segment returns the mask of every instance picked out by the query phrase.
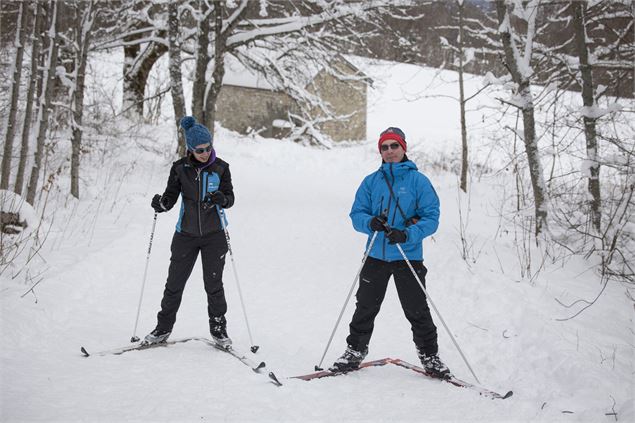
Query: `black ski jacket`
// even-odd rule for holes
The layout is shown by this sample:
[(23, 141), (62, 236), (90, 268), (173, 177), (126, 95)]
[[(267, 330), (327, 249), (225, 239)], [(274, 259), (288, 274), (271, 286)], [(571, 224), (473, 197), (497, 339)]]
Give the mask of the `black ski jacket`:
[(194, 236), (202, 236), (223, 230), (218, 212), (215, 206), (204, 207), (202, 201), (207, 193), (219, 190), (226, 196), (226, 203), (223, 208), (230, 208), (234, 203), (234, 195), (229, 164), (217, 157), (210, 165), (203, 167), (190, 154), (173, 163), (167, 185), (161, 201), (168, 210), (172, 208), (181, 194), (181, 207), (176, 229), (179, 232)]

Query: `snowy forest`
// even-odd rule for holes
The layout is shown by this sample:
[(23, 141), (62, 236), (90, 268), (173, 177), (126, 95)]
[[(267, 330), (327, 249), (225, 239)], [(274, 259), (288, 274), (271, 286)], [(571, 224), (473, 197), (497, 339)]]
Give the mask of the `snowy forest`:
[[(0, 2), (0, 329), (3, 340), (0, 362), (0, 420), (5, 421), (502, 421), (634, 421), (635, 409), (635, 3), (626, 0), (9, 0)], [(382, 163), (376, 144), (382, 129), (393, 126), (405, 130), (409, 157), (434, 185), (442, 206), (438, 232), (424, 240), (427, 291), (435, 305), (440, 354), (459, 378), (501, 393), (514, 390), (511, 398), (490, 400), (471, 390), (424, 378), (397, 365), (367, 368), (344, 376), (307, 381), (290, 377), (312, 372), (324, 351), (327, 367), (343, 349), (354, 300), (337, 316), (364, 253), (366, 238), (353, 230), (349, 215), (357, 186)], [(80, 345), (98, 352), (121, 346), (151, 330), (161, 301), (177, 211), (152, 216), (151, 196), (163, 192), (173, 162), (187, 153), (180, 119), (190, 114), (211, 131), (215, 153), (231, 165), (237, 204), (227, 211), (231, 259), (224, 268), (228, 329), (237, 346), (261, 345), (249, 358), (276, 372), (280, 388), (204, 343), (191, 342), (117, 355), (82, 357)], [(368, 361), (389, 357), (418, 362), (394, 287), (390, 285), (373, 333)], [(199, 264), (188, 281), (173, 337), (206, 336), (205, 298)], [(279, 115), (256, 102), (273, 96), (289, 106)], [(239, 116), (253, 123), (243, 132), (230, 126)], [(359, 140), (342, 134), (355, 125), (365, 134)], [(265, 116), (266, 128), (257, 121), (254, 109)]]

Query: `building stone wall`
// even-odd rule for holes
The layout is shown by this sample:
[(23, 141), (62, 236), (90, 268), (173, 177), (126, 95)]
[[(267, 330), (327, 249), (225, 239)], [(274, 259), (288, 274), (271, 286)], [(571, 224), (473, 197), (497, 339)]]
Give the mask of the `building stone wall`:
[(298, 108), (294, 101), (285, 93), (262, 89), (235, 86), (231, 85), (224, 85), (221, 89), (217, 103), (217, 117), (222, 126), (230, 130), (243, 134), (253, 131), (259, 132), (263, 137), (272, 137), (272, 122), (277, 119), (288, 120), (288, 113), (298, 113)]
[[(350, 116), (345, 119), (330, 121), (320, 124), (320, 129), (331, 137), (333, 141), (362, 140), (366, 138), (367, 118), (367, 82), (358, 80), (348, 81), (342, 81), (323, 70), (314, 78), (311, 89), (318, 93), (323, 100), (331, 105), (332, 112), (338, 116)], [(359, 72), (344, 61), (339, 60), (332, 64), (337, 73), (345, 75), (351, 75)], [(315, 115), (320, 115), (320, 111), (314, 110)]]
[[(300, 114), (299, 105), (284, 92), (231, 85), (223, 85), (217, 103), (217, 118), (224, 128), (244, 134), (254, 131), (265, 137), (283, 137), (288, 135), (288, 130), (273, 127), (272, 122), (278, 119), (289, 121), (289, 113)], [(321, 98), (329, 104), (334, 114), (340, 116), (350, 116), (346, 119), (325, 122), (320, 125), (320, 130), (334, 141), (355, 140), (365, 139), (366, 135), (367, 81), (341, 81), (322, 69), (307, 88), (314, 93), (318, 93)], [(339, 58), (333, 65), (338, 73), (346, 75), (360, 72)], [(310, 111), (315, 118), (324, 115), (318, 108)]]

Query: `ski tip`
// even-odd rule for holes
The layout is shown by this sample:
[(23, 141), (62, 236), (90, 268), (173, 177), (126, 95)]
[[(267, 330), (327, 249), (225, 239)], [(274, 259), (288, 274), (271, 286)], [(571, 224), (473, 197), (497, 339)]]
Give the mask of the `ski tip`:
[(250, 347), (251, 351), (251, 352), (255, 354), (259, 349), (259, 346), (255, 345), (254, 345)]
[(502, 396), (502, 399), (506, 399), (512, 396), (513, 395), (513, 391), (509, 390), (506, 394)]
[(279, 387), (282, 386), (282, 383), (281, 383), (273, 372), (269, 372), (269, 374), (268, 375), (272, 382), (273, 383), (277, 386)]
[(86, 357), (89, 357), (90, 355), (82, 345), (81, 350), (82, 354)]

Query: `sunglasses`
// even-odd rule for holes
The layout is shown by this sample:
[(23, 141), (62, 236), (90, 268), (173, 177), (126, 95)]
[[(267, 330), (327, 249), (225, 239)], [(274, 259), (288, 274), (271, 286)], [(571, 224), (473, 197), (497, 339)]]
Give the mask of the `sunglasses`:
[(209, 152), (213, 149), (212, 148), (211, 144), (206, 147), (200, 148), (194, 148), (192, 151), (197, 154), (201, 154)]
[(388, 145), (386, 144), (382, 144), (380, 148), (382, 152), (388, 151), (390, 147), (390, 149), (395, 150), (399, 148), (401, 144), (397, 143), (392, 143)]

